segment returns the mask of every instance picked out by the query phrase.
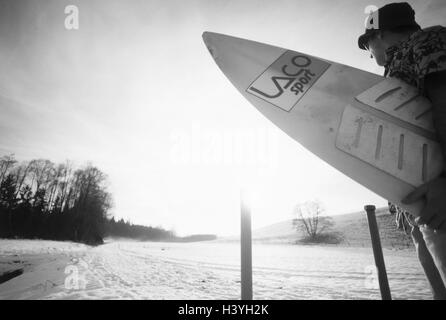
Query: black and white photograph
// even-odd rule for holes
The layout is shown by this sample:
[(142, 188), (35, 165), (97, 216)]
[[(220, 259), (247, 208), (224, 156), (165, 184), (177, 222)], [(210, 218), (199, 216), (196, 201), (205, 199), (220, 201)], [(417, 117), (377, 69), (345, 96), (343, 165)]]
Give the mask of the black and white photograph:
[(183, 319), (194, 317), (224, 319), (228, 316), (259, 315), (256, 319), (273, 319), (274, 301), (345, 300), (446, 300), (446, 1), (334, 0), (0, 0), (0, 300), (176, 300), (169, 310)]

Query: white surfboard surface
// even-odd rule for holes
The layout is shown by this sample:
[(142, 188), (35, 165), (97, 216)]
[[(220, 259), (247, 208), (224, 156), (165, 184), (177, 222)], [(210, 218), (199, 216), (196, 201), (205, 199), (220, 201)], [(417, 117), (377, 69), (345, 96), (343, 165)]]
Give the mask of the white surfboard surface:
[(417, 89), (397, 79), (389, 79), (361, 70), (302, 53), (248, 40), (215, 33), (204, 32), (203, 39), (216, 63), (231, 82), (248, 101), (283, 131), (321, 159), (375, 193), (401, 206), (417, 216), (424, 203), (403, 206), (401, 199), (418, 186), (438, 176), (442, 171), (443, 162), (442, 153), (433, 128), (431, 106), (427, 99), (419, 95)]

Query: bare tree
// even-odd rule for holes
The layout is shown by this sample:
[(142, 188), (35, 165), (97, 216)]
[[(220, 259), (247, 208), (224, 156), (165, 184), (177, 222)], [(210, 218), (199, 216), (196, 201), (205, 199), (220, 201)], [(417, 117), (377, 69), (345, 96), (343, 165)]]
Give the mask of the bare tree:
[(48, 186), (48, 184), (51, 180), (51, 176), (54, 170), (54, 163), (48, 160), (44, 159), (32, 160), (31, 169), (30, 170), (33, 176), (31, 187), (33, 187), (35, 181), (35, 190), (42, 188), (46, 189)]
[(23, 185), (24, 185), (26, 180), (29, 175), (32, 166), (32, 162), (23, 162), (16, 166), (13, 170), (14, 176), (16, 177), (16, 181), (15, 181), (17, 186), (16, 197), (18, 196), (21, 190)]
[(48, 198), (48, 210), (51, 212), (58, 208), (60, 200), (61, 185), (63, 182), (64, 173), (65, 169), (64, 164), (58, 164), (57, 167), (53, 167), (52, 170), (49, 170), (47, 175), (48, 179), (48, 191), (49, 189)]
[(69, 191), (72, 180), (72, 166), (71, 162), (67, 161), (66, 162), (57, 166), (56, 173), (56, 179), (55, 179), (50, 197), (51, 209), (57, 212), (62, 212), (68, 199), (69, 195)]
[(324, 210), (321, 202), (317, 201), (307, 201), (307, 202), (300, 204), (296, 206), (294, 212), (295, 218), (293, 222), (294, 227), (299, 230), (303, 230), (307, 236), (311, 239), (315, 239), (326, 230), (332, 226), (333, 224), (329, 217), (323, 216)]
[(5, 155), (0, 158), (0, 183), (2, 182), (4, 178), (8, 175), (8, 171), (13, 168), (13, 167), (17, 162), (17, 161), (14, 156), (14, 154), (9, 154), (11, 155)]

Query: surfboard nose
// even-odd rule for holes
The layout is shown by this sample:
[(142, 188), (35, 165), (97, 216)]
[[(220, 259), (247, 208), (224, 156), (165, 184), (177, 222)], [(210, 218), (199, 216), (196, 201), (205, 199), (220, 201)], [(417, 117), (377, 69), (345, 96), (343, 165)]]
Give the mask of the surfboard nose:
[(206, 31), (204, 31), (202, 35), (203, 40), (206, 44), (208, 40), (208, 39), (212, 37), (212, 32)]
[(216, 42), (215, 39), (216, 38), (216, 34), (212, 32), (205, 31), (202, 35), (202, 38), (208, 50), (213, 58), (216, 59), (216, 51), (217, 51), (215, 46)]
[(218, 34), (213, 32), (205, 31), (202, 35), (203, 41), (204, 41), (206, 45), (212, 43), (212, 40), (216, 38), (218, 35)]
[(221, 67), (221, 64), (230, 65), (234, 64), (237, 60), (237, 52), (245, 50), (247, 45), (249, 41), (243, 39), (237, 38), (223, 34), (213, 32), (205, 31), (202, 35), (203, 40), (207, 48), (215, 62)]

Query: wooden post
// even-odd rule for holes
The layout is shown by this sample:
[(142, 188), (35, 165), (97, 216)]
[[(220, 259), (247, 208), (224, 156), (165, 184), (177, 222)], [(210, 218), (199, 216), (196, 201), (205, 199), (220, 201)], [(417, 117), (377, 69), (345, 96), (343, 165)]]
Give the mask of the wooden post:
[(252, 279), (252, 248), (251, 225), (251, 214), (250, 210), (249, 203), (246, 198), (246, 195), (242, 190), (241, 195), (241, 300), (253, 300)]
[(384, 260), (382, 248), (375, 213), (376, 208), (372, 205), (366, 205), (364, 208), (367, 214), (368, 223), (371, 237), (373, 251), (375, 263), (376, 267), (377, 267), (379, 284), (382, 300), (391, 300), (391, 294), (388, 281)]

